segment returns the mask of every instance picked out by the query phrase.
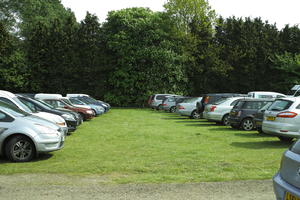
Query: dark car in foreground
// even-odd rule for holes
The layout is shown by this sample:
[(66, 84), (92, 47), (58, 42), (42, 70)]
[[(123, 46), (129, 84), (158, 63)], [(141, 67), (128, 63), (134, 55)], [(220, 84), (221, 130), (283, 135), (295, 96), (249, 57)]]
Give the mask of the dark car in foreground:
[(249, 131), (255, 129), (254, 119), (254, 115), (256, 112), (267, 104), (274, 101), (273, 99), (262, 99), (246, 98), (238, 101), (232, 109), (229, 115), (229, 123), (231, 127), (236, 128), (242, 128), (240, 129)]
[(281, 164), (280, 168), (278, 172), (273, 178), (273, 186), (276, 197), (277, 200), (299, 200), (300, 198), (300, 140), (297, 140), (289, 149), (285, 151), (282, 157)]
[(264, 119), (264, 114), (267, 109), (271, 106), (273, 102), (268, 102), (267, 104), (257, 111), (258, 112), (254, 114), (254, 123), (256, 128), (259, 133), (263, 133), (262, 128), (262, 123)]

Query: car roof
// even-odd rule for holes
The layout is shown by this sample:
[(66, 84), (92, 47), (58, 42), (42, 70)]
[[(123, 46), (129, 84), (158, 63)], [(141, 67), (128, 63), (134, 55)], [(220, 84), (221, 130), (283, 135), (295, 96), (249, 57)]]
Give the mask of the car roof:
[(62, 95), (60, 94), (49, 94), (43, 93), (40, 93), (36, 94), (34, 98), (41, 99), (54, 99), (59, 100), (57, 99), (62, 99)]
[(16, 97), (16, 95), (10, 92), (4, 90), (0, 90), (0, 95), (4, 97), (11, 98)]
[(274, 101), (277, 99), (273, 98), (244, 98), (240, 99), (240, 101)]

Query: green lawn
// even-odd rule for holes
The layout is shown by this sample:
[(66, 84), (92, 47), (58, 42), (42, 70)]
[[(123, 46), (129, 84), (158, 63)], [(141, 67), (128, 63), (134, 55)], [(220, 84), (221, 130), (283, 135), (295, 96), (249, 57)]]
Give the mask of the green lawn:
[(256, 131), (248, 132), (237, 130), (207, 122), (203, 120), (193, 120), (173, 114), (155, 111), (148, 109), (112, 109), (109, 113), (84, 123), (70, 136), (66, 138), (65, 146), (62, 150), (41, 156), (40, 158), (28, 163), (12, 163), (0, 158), (0, 174), (29, 173), (49, 173), (86, 176), (84, 175), (100, 176), (110, 183), (152, 183), (171, 182), (175, 183), (190, 182), (219, 181), (258, 179), (270, 179), (278, 169), (282, 153), (288, 148), (289, 144), (281, 143), (277, 138), (259, 135)]

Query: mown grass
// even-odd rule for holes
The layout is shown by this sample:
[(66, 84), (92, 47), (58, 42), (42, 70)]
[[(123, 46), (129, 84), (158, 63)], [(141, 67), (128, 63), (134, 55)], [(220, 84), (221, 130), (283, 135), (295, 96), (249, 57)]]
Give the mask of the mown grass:
[(173, 114), (154, 111), (147, 109), (112, 109), (109, 113), (94, 119), (81, 125), (78, 130), (66, 139), (65, 146), (62, 150), (44, 155), (32, 162), (26, 163), (11, 163), (0, 157), (0, 174), (31, 173), (49, 173), (84, 176), (88, 175), (104, 177), (108, 183), (153, 183), (170, 182), (174, 183), (212, 181), (221, 181), (255, 179), (270, 179), (278, 169), (282, 153), (288, 148), (290, 144), (281, 143), (277, 138), (259, 135), (256, 131), (248, 132), (236, 130), (201, 120), (194, 120)]

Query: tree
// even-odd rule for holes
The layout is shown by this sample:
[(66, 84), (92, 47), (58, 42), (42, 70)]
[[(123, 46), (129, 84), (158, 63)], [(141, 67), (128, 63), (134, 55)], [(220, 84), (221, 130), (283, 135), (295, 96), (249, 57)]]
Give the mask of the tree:
[(106, 48), (106, 54), (109, 58), (108, 67), (107, 92), (105, 99), (117, 105), (130, 105), (135, 106), (143, 104), (148, 95), (155, 93), (182, 93), (185, 91), (186, 81), (185, 71), (182, 64), (182, 57), (177, 51), (176, 42), (169, 33), (171, 24), (164, 15), (163, 13), (153, 12), (148, 9), (140, 8), (131, 8), (110, 12), (107, 19), (107, 22), (103, 24), (103, 31), (104, 41)]

